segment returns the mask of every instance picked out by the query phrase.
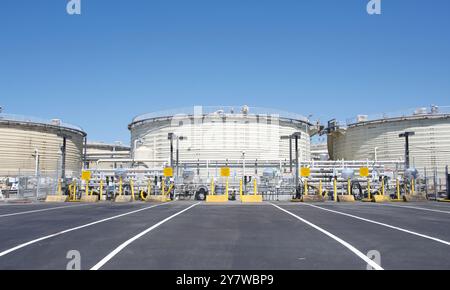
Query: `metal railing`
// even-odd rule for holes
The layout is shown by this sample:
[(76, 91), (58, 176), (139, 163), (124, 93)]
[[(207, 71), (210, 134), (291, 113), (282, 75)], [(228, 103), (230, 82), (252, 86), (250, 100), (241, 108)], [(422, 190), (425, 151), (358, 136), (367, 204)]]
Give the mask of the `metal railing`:
[[(178, 115), (194, 115), (199, 109), (203, 115), (214, 114), (224, 114), (228, 115), (233, 114), (243, 114), (242, 110), (242, 106), (200, 106), (198, 107), (191, 107), (177, 108), (173, 109), (154, 112), (139, 115), (133, 118), (132, 123), (143, 121), (148, 119), (166, 117), (170, 117)], [(247, 110), (247, 115), (257, 115), (278, 116), (282, 118), (297, 120), (305, 122), (309, 122), (308, 118), (300, 114), (288, 112), (280, 110), (268, 108), (254, 107), (249, 107), (245, 109)]]

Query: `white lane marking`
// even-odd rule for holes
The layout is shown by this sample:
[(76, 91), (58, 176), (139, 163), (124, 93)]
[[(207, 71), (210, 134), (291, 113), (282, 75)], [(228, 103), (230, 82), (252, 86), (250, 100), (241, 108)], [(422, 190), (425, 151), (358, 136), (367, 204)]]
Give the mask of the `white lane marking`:
[(17, 250), (36, 243), (41, 241), (61, 235), (67, 233), (74, 231), (94, 225), (108, 221), (112, 220), (129, 215), (142, 211), (149, 209), (166, 204), (168, 204), (169, 203), (164, 203), (162, 204), (158, 204), (129, 212), (107, 218), (86, 224), (76, 227), (68, 229), (52, 234), (38, 238), (22, 244), (20, 244), (14, 247), (9, 249), (2, 252), (0, 252), (0, 257), (2, 257), (8, 254)]
[(271, 203), (273, 206), (290, 215), (303, 222), (321, 232), (333, 239), (348, 249), (359, 257), (372, 267), (373, 269), (380, 270), (384, 270), (381, 266), (376, 263), (353, 246), (347, 242), (338, 237), (322, 228), (294, 214), (289, 211), (282, 208), (276, 205)]
[(53, 207), (41, 209), (26, 211), (19, 212), (6, 214), (0, 215), (0, 218), (26, 214), (33, 213), (41, 212), (59, 209), (66, 208), (70, 208), (84, 206), (93, 205), (91, 204), (79, 204), (77, 205), (61, 206), (57, 207)]
[(133, 237), (126, 241), (120, 245), (96, 264), (89, 270), (98, 270), (125, 248), (132, 243), (146, 234), (165, 223), (168, 221), (185, 212), (197, 205), (201, 203), (199, 202), (197, 203), (192, 205), (185, 209), (180, 211), (173, 215), (161, 221), (145, 230)]
[(308, 206), (338, 214), (354, 218), (360, 220), (375, 224), (393, 229), (407, 233), (421, 237), (435, 241), (446, 245), (450, 245), (450, 242), (433, 237), (423, 234), (418, 233), (413, 231), (398, 227), (387, 224), (380, 222), (357, 216), (329, 209), (328, 209), (310, 204), (304, 204), (302, 205)]
[(450, 214), (450, 211), (446, 211), (434, 209), (419, 207), (411, 206), (401, 205), (403, 206), (398, 205), (388, 204), (382, 204), (380, 203), (377, 205), (382, 206), (387, 206), (400, 208), (415, 209), (426, 211), (442, 213)]

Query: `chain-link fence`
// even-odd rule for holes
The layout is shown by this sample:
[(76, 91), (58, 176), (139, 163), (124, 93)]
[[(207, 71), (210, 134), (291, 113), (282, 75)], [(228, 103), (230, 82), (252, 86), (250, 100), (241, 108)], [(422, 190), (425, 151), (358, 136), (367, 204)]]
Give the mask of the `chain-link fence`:
[(0, 199), (5, 201), (22, 200), (40, 200), (45, 199), (46, 196), (50, 194), (55, 194), (57, 187), (58, 177), (56, 172), (44, 172), (46, 173), (30, 174), (25, 173), (13, 176), (6, 176), (0, 177)]

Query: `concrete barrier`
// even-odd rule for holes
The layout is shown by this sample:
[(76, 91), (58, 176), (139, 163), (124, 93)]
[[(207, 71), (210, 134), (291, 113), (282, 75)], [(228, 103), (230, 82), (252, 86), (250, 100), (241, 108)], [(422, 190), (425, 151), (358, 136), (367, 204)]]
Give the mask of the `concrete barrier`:
[(207, 195), (206, 198), (206, 202), (209, 203), (221, 203), (228, 202), (228, 196), (226, 195)]
[(426, 197), (423, 195), (417, 194), (413, 194), (415, 195), (404, 195), (403, 198), (405, 202), (420, 202), (427, 201)]
[(83, 195), (80, 200), (80, 202), (90, 203), (94, 203), (99, 201), (99, 197), (96, 195), (88, 195), (90, 196)]
[(337, 196), (338, 202), (355, 202), (354, 196), (352, 195), (339, 195)]
[(45, 201), (46, 202), (56, 203), (60, 203), (68, 201), (68, 196), (64, 195), (47, 195)]
[(114, 201), (120, 203), (124, 203), (131, 202), (132, 197), (130, 196), (132, 195), (119, 195), (117, 196), (116, 196)]
[(373, 200), (373, 202), (380, 203), (391, 202), (390, 197), (383, 195), (374, 195)]
[(324, 202), (325, 200), (325, 198), (323, 196), (319, 195), (303, 195), (301, 199), (302, 202)]
[(262, 195), (243, 195), (241, 198), (241, 202), (244, 203), (262, 203), (263, 201)]

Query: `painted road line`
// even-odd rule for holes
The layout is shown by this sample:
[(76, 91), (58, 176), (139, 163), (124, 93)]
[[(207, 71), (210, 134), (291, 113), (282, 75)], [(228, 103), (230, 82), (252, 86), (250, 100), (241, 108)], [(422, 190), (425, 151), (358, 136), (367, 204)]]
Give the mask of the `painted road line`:
[(49, 211), (58, 209), (69, 208), (85, 206), (91, 205), (93, 204), (79, 204), (75, 205), (63, 206), (47, 208), (35, 210), (25, 211), (13, 213), (6, 214), (0, 215), (0, 218), (5, 217), (7, 217), (21, 215), (33, 213)]
[(387, 224), (361, 217), (334, 210), (328, 209), (318, 206), (310, 204), (303, 204), (301, 205), (308, 206), (326, 211), (346, 216), (360, 220), (375, 224), (393, 229), (407, 233), (417, 236), (435, 241), (446, 245), (450, 245), (450, 242), (430, 236), (423, 234), (418, 233), (413, 231), (398, 227)]
[(98, 270), (125, 248), (132, 243), (143, 236), (165, 223), (179, 215), (187, 211), (197, 205), (201, 203), (199, 202), (197, 203), (192, 205), (185, 209), (180, 211), (173, 215), (161, 221), (131, 238), (120, 245), (91, 268), (91, 270)]
[(270, 203), (270, 204), (284, 212), (290, 215), (303, 222), (319, 231), (333, 239), (348, 249), (355, 254), (374, 269), (379, 270), (384, 270), (381, 266), (376, 263), (367, 256), (353, 246), (347, 242), (338, 237), (322, 228), (304, 219), (299, 216), (272, 203)]
[(58, 236), (64, 234), (71, 232), (91, 226), (101, 223), (116, 219), (122, 217), (136, 213), (153, 208), (159, 206), (164, 205), (169, 203), (161, 203), (163, 204), (158, 204), (147, 207), (118, 215), (103, 219), (93, 222), (76, 227), (68, 229), (52, 234), (38, 238), (22, 244), (20, 244), (14, 247), (9, 249), (2, 252), (0, 252), (0, 257), (2, 257), (10, 253), (30, 245), (34, 244), (38, 242)]
[(396, 207), (401, 208), (414, 209), (426, 211), (441, 213), (450, 214), (450, 211), (439, 210), (435, 209), (425, 208), (412, 206), (387, 204), (377, 203), (378, 206), (383, 206)]

